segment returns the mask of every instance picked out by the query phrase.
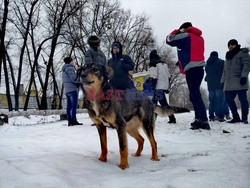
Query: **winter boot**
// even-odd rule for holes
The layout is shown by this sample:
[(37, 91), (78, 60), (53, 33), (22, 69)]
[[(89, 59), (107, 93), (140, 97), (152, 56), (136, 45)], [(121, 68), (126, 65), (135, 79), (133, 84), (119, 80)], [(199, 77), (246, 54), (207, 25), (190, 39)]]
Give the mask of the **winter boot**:
[(73, 126), (73, 121), (68, 121), (68, 126)]
[(84, 124), (80, 123), (76, 120), (74, 120), (73, 122), (72, 120), (72, 125), (82, 125)]
[(233, 113), (233, 118), (230, 122), (229, 120), (228, 123), (236, 123), (241, 122), (241, 120), (238, 114), (234, 115)]
[(176, 123), (176, 119), (174, 115), (173, 114), (169, 116), (169, 120), (168, 123), (174, 123), (175, 124)]
[(191, 123), (191, 128), (189, 129), (195, 130), (202, 129), (207, 130), (211, 130), (209, 123), (208, 122), (196, 121), (198, 120), (194, 121), (195, 122)]

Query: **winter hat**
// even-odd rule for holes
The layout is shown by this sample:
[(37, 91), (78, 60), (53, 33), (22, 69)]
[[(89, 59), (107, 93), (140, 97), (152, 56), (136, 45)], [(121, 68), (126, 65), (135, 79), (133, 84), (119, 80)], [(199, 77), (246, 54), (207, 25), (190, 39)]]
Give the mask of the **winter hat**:
[(230, 45), (234, 45), (238, 46), (238, 41), (234, 39), (230, 39), (232, 40), (229, 40), (228, 44), (228, 48)]
[(210, 56), (218, 57), (218, 52), (214, 51), (213, 50), (210, 54)]
[(150, 59), (150, 60), (155, 59), (159, 59), (160, 58), (158, 54), (157, 55), (157, 50), (152, 50), (150, 53), (150, 57), (149, 55)]
[(191, 22), (187, 22), (183, 23), (180, 27), (179, 30), (182, 29), (187, 29), (187, 28), (192, 26)]
[(112, 49), (115, 47), (121, 48), (121, 43), (119, 42), (114, 42), (112, 45)]
[(100, 45), (100, 38), (98, 36), (94, 35), (93, 35), (89, 37), (87, 41), (87, 42), (91, 48), (96, 49), (98, 49)]
[(67, 65), (68, 64), (72, 61), (74, 60), (70, 57), (66, 57), (65, 59), (64, 57), (64, 61)]

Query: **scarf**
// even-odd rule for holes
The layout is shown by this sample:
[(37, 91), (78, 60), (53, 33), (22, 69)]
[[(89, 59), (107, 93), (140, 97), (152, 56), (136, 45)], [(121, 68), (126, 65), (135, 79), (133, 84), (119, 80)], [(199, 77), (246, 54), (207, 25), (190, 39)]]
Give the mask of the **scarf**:
[(235, 47), (235, 48), (230, 51), (229, 50), (226, 54), (226, 59), (229, 60), (233, 59), (233, 57), (242, 49), (240, 47), (242, 46), (238, 45)]

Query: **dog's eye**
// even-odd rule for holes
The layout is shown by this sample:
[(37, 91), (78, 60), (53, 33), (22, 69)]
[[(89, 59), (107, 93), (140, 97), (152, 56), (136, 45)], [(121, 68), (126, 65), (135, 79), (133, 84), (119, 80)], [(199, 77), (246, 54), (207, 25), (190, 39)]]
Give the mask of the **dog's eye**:
[(95, 72), (99, 71), (99, 69), (95, 67), (94, 68), (93, 66), (92, 71)]

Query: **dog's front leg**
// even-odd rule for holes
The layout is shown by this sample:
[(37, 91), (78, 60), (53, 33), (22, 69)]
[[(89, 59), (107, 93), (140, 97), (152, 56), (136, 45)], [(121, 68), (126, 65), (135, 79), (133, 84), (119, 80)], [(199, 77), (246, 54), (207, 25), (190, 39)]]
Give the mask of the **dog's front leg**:
[(128, 168), (129, 167), (128, 162), (128, 153), (127, 136), (125, 126), (125, 121), (122, 119), (121, 118), (119, 122), (119, 119), (117, 123), (118, 127), (117, 130), (119, 142), (120, 150), (120, 163), (119, 167), (122, 169)]
[(107, 142), (106, 127), (103, 125), (96, 125), (96, 127), (97, 127), (100, 139), (101, 149), (101, 154), (99, 158), (100, 161), (106, 162), (107, 160), (107, 155), (108, 151), (107, 146)]

